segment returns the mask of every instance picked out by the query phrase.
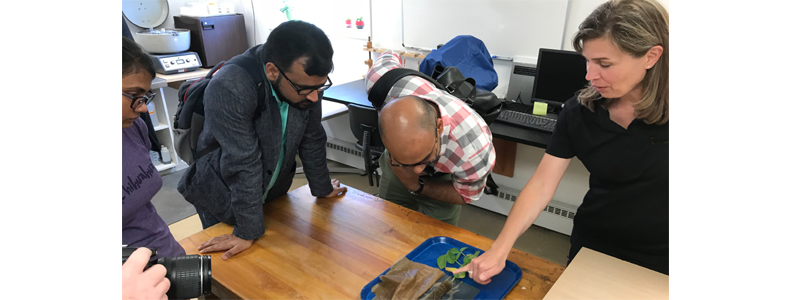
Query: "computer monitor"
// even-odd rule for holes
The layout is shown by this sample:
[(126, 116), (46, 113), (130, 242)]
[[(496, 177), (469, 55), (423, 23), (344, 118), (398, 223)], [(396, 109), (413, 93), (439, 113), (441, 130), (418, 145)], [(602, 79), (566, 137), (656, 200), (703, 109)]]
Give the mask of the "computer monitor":
[(543, 102), (553, 105), (561, 106), (567, 100), (572, 97), (581, 89), (586, 86), (587, 82), (585, 78), (586, 72), (586, 60), (579, 52), (540, 48), (537, 61), (536, 74), (534, 80), (531, 102)]

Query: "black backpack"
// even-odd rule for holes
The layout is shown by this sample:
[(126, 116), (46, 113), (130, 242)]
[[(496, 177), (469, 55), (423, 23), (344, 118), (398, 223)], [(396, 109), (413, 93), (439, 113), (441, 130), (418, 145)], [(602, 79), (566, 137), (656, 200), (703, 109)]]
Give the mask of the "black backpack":
[[(470, 78), (465, 78), (456, 67), (444, 67), (437, 65), (434, 70), (434, 75), (437, 79), (416, 70), (405, 68), (398, 68), (390, 70), (381, 76), (371, 89), (368, 95), (368, 99), (377, 110), (381, 109), (390, 90), (397, 81), (403, 77), (412, 75), (421, 77), (427, 80), (433, 84), (439, 89), (462, 100), (481, 116), (488, 126), (496, 119), (500, 112), (503, 104), (493, 93), (489, 92), (478, 94), (474, 79)], [(494, 181), (490, 173), (487, 179), (487, 183), (483, 193), (498, 196), (498, 186)]]
[(414, 75), (425, 79), (433, 84), (445, 93), (456, 97), (463, 101), (482, 117), (486, 124), (489, 125), (497, 118), (502, 108), (503, 104), (494, 93), (477, 89), (474, 78), (466, 78), (455, 66), (444, 67), (438, 65), (434, 67), (433, 77), (427, 75), (416, 70), (405, 68), (399, 68), (393, 69), (385, 73), (375, 82), (368, 95), (368, 99), (376, 109), (381, 109), (388, 93), (394, 84), (403, 77)]
[(247, 71), (257, 88), (258, 92), (258, 105), (254, 120), (260, 117), (262, 111), (266, 109), (266, 88), (263, 79), (263, 64), (256, 59), (245, 55), (238, 55), (227, 62), (223, 61), (219, 63), (203, 78), (197, 80), (184, 82), (179, 88), (178, 97), (179, 104), (173, 121), (173, 132), (175, 136), (175, 149), (179, 157), (187, 164), (191, 164), (203, 156), (219, 148), (220, 144), (216, 142), (203, 149), (197, 149), (198, 138), (203, 129), (205, 116), (203, 99), (205, 90), (212, 78), (213, 74), (225, 64), (232, 64), (240, 66)]

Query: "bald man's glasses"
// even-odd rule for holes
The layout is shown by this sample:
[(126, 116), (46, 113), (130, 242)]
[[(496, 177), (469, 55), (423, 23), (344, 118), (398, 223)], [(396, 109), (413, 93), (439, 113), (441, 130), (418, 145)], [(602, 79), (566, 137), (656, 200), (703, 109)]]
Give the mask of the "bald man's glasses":
[(438, 132), (437, 131), (437, 135), (436, 140), (430, 153), (426, 157), (434, 156), (432, 159), (423, 161), (415, 164), (403, 164), (396, 161), (387, 150), (389, 165), (396, 167), (414, 167), (422, 165), (427, 165), (437, 160), (439, 155), (433, 155), (436, 153), (437, 145), (439, 145), (440, 138)]

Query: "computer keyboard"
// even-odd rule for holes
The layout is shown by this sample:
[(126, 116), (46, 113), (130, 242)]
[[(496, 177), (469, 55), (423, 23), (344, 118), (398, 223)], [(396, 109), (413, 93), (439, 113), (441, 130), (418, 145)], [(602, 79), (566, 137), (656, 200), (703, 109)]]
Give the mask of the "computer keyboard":
[(497, 121), (521, 127), (552, 133), (555, 127), (556, 119), (546, 117), (532, 114), (509, 110), (503, 110), (498, 116), (496, 120)]

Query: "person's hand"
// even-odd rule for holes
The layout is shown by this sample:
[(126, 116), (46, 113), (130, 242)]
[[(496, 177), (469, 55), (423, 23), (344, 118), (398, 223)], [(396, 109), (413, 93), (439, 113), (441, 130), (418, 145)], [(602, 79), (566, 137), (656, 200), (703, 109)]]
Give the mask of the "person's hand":
[(347, 189), (347, 187), (340, 187), (340, 183), (338, 179), (332, 179), (331, 182), (333, 189), (333, 191), (327, 195), (322, 198), (326, 198), (333, 197), (340, 195), (346, 193)]
[(415, 173), (412, 168), (390, 166), (392, 171), (395, 175), (403, 184), (408, 190), (416, 191), (419, 187), (419, 174)]
[(503, 253), (503, 251), (495, 251), (491, 249), (470, 261), (467, 265), (453, 271), (453, 274), (456, 274), (467, 271), (469, 276), (476, 282), (484, 285), (491, 282), (491, 278), (501, 272), (504, 268), (508, 253)]
[(134, 251), (122, 266), (122, 300), (133, 299), (168, 299), (165, 293), (169, 290), (170, 284), (169, 280), (165, 277), (167, 268), (157, 263), (145, 271), (144, 269), (152, 253), (148, 248), (141, 247)]
[(202, 255), (203, 254), (220, 251), (227, 251), (222, 255), (222, 259), (225, 260), (249, 248), (253, 244), (254, 240), (245, 240), (237, 237), (231, 234), (226, 234), (221, 236), (213, 237), (205, 242), (201, 243), (198, 249)]

